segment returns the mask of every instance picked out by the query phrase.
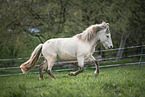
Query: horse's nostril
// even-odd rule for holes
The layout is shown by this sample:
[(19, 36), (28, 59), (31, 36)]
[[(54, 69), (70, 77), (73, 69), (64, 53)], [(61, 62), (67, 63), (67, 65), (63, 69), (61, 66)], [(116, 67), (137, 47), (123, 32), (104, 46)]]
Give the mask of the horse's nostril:
[(113, 46), (110, 46), (110, 48), (113, 48)]

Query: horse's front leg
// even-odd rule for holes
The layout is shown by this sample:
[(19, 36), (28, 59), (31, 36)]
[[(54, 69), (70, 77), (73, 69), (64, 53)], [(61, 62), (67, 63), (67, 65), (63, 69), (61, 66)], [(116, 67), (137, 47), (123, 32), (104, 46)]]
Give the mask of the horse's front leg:
[(69, 75), (74, 76), (78, 75), (80, 73), (84, 70), (84, 57), (79, 57), (77, 58), (78, 62), (78, 66), (80, 67), (79, 70), (78, 70), (75, 72), (70, 72)]
[(70, 72), (69, 75), (74, 76), (78, 75), (80, 73), (85, 69), (80, 67), (79, 70), (78, 70), (75, 72)]
[(91, 55), (91, 58), (90, 56), (89, 61), (94, 63), (96, 68), (95, 72), (94, 73), (95, 77), (99, 75), (100, 70), (99, 66), (99, 62)]
[(96, 59), (96, 61), (93, 61), (96, 67), (96, 69), (94, 73), (95, 77), (97, 77), (98, 76), (100, 71), (99, 63)]

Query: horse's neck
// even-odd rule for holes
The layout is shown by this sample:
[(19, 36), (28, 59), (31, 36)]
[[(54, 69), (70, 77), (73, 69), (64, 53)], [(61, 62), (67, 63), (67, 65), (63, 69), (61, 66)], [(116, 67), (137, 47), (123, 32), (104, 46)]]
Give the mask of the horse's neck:
[(96, 35), (92, 41), (90, 43), (91, 48), (94, 49), (97, 45), (99, 42), (99, 37)]

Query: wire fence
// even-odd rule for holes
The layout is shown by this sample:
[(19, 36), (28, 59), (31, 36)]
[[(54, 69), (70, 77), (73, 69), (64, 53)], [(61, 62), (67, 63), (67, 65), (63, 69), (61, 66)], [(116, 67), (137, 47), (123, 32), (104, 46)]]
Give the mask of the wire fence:
[[(94, 54), (95, 58), (99, 61), (100, 65), (100, 68), (114, 67), (123, 66), (131, 66), (138, 65), (140, 69), (141, 64), (142, 65), (145, 65), (145, 57), (144, 59), (145, 53), (145, 45), (141, 45), (143, 46), (135, 46), (123, 48), (119, 48), (106, 50), (98, 50), (94, 52)], [(22, 75), (22, 73), (19, 67), (22, 63), (29, 59), (29, 57), (25, 58), (21, 58), (7, 59), (0, 59), (0, 76), (5, 76), (18, 75)], [(54, 71), (61, 71), (74, 70), (78, 68), (76, 64), (77, 64), (77, 61), (60, 61), (60, 60), (56, 62), (54, 67), (53, 70)], [(123, 56), (120, 58), (123, 59), (119, 62), (116, 62), (116, 57), (118, 50), (119, 50), (122, 49), (124, 50)], [(43, 57), (41, 55), (40, 62), (34, 67), (36, 68), (32, 69), (30, 73), (38, 73), (38, 67), (41, 63), (43, 61)], [(85, 64), (85, 68), (95, 68), (94, 64), (89, 62), (86, 59)]]

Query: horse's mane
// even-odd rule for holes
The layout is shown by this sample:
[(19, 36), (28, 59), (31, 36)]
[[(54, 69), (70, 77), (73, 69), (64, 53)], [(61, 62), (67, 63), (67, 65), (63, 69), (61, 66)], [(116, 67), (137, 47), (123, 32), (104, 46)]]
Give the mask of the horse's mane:
[(90, 41), (94, 39), (94, 36), (96, 36), (97, 32), (102, 30), (103, 29), (105, 28), (102, 26), (106, 26), (106, 23), (105, 22), (101, 22), (103, 23), (101, 24), (92, 25), (89, 27), (84, 31), (82, 31), (84, 32), (76, 35), (75, 35), (77, 38), (81, 40), (90, 42)]

